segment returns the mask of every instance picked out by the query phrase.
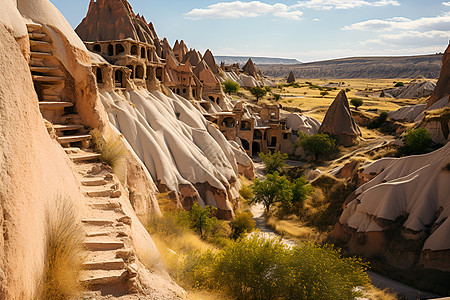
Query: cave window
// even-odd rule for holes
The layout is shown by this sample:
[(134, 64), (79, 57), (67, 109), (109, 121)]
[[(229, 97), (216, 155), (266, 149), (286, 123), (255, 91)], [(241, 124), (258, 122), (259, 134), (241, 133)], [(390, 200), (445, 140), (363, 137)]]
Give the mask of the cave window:
[(99, 53), (101, 52), (101, 45), (99, 44), (95, 44), (93, 47), (93, 51)]
[(136, 78), (141, 79), (145, 78), (144, 77), (144, 69), (143, 67), (139, 65), (139, 66), (136, 67)]
[(187, 90), (185, 87), (183, 90), (183, 94), (184, 94), (188, 91)]
[(251, 123), (247, 121), (242, 121), (241, 124), (241, 130), (244, 131), (250, 131), (251, 129)]
[(223, 120), (222, 125), (228, 128), (234, 128), (235, 126), (235, 121), (232, 117), (228, 117)]
[(216, 102), (213, 100), (215, 100), (213, 96), (209, 96), (209, 100), (213, 102)]
[(122, 44), (116, 44), (116, 55), (118, 55), (125, 52), (125, 49)]
[(149, 48), (147, 51), (147, 59), (150, 61), (152, 61), (151, 51)]
[(145, 60), (146, 56), (146, 50), (143, 46), (141, 49), (141, 58), (144, 58)]
[(138, 47), (136, 45), (132, 45), (131, 48), (131, 55), (137, 55), (138, 51)]
[(97, 83), (103, 83), (102, 72), (101, 68), (97, 68), (96, 71), (96, 79)]
[(288, 134), (286, 133), (283, 134), (283, 139), (286, 139), (284, 140), (288, 139)]
[(108, 56), (113, 56), (114, 54), (114, 48), (112, 44), (109, 44), (108, 47)]
[(160, 67), (156, 69), (156, 76), (159, 81), (162, 81), (163, 73), (163, 69)]
[(118, 88), (124, 88), (124, 80), (123, 72), (121, 70), (117, 70), (115, 73), (115, 86)]
[(131, 70), (131, 73), (130, 78), (133, 79), (134, 79), (135, 73), (134, 75), (135, 71), (134, 73), (134, 67), (132, 65), (128, 65), (127, 68)]
[(240, 139), (243, 147), (245, 151), (246, 150), (248, 151), (250, 148), (249, 142), (248, 141), (244, 139)]
[(256, 140), (261, 140), (262, 138), (262, 132), (259, 130), (255, 130), (254, 132), (253, 139)]

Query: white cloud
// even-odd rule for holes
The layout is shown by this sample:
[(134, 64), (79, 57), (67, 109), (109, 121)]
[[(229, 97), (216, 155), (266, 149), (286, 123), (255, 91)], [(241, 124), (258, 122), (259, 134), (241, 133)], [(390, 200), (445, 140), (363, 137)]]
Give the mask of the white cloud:
[(232, 19), (250, 17), (257, 17), (267, 15), (271, 15), (292, 20), (301, 20), (303, 13), (295, 5), (291, 6), (281, 3), (270, 4), (259, 1), (244, 2), (242, 1), (234, 1), (232, 2), (221, 2), (207, 6), (206, 8), (196, 8), (184, 14), (186, 18), (196, 20), (208, 18), (211, 19)]
[(343, 9), (349, 9), (363, 7), (382, 7), (391, 5), (394, 6), (400, 6), (400, 2), (396, 0), (379, 0), (375, 1), (363, 0), (309, 0), (307, 1), (300, 1), (294, 6), (299, 7), (303, 7), (311, 9), (320, 10)]
[(425, 32), (411, 31), (408, 31), (397, 34), (381, 34), (378, 38), (366, 41), (361, 43), (363, 45), (373, 47), (379, 47), (377, 46), (385, 47), (385, 46), (397, 48), (414, 47), (442, 47), (447, 44), (448, 39), (450, 35), (450, 32), (446, 31), (429, 31)]
[(433, 17), (424, 17), (414, 20), (402, 17), (398, 17), (384, 20), (376, 19), (369, 20), (352, 24), (343, 28), (343, 30), (349, 30), (370, 31), (383, 32), (403, 30), (408, 30), (410, 31), (415, 30), (420, 32), (436, 30), (443, 31), (450, 31), (450, 11), (442, 15)]
[(317, 18), (316, 18), (312, 20), (315, 22), (319, 22), (321, 20)]
[(450, 2), (443, 2), (441, 3), (445, 6), (450, 6)]

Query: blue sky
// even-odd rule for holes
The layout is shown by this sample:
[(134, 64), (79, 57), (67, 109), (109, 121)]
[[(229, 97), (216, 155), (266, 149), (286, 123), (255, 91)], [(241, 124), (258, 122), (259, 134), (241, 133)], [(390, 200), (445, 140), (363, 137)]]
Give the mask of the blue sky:
[[(426, 0), (302, 0), (220, 1), (194, 0), (188, 1), (176, 0), (172, 1), (128, 0), (136, 13), (143, 14), (148, 21), (152, 21), (160, 37), (167, 37), (173, 46), (175, 39), (184, 39), (188, 46), (202, 52), (209, 48), (216, 55), (266, 56), (273, 57), (294, 58), (304, 62), (353, 56), (408, 55), (427, 54), (445, 51), (450, 37), (450, 1)], [(89, 0), (68, 1), (64, 0), (50, 0), (65, 16), (74, 28), (79, 24), (86, 14)]]

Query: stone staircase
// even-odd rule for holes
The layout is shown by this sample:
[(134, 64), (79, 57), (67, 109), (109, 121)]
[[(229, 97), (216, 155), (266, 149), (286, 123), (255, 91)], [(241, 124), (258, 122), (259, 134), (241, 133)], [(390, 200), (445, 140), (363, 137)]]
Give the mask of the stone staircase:
[(61, 64), (52, 54), (53, 44), (44, 27), (38, 24), (27, 24), (30, 39), (31, 57), (29, 64), (34, 84), (39, 100), (39, 107), (44, 119), (51, 123), (58, 141), (72, 160), (79, 175), (87, 201), (88, 210), (85, 214), (82, 223), (86, 233), (85, 243), (86, 257), (82, 279), (89, 291), (85, 293), (84, 299), (98, 299), (103, 296), (111, 295), (118, 296), (131, 292), (138, 292), (136, 280), (138, 266), (134, 263), (135, 258), (131, 248), (131, 241), (128, 233), (131, 225), (131, 218), (124, 213), (120, 199), (122, 193), (110, 167), (99, 162), (100, 154), (94, 153), (90, 147), (90, 141), (92, 137), (77, 113), (73, 102), (67, 101), (63, 95), (69, 94), (65, 88), (67, 81), (66, 75)]

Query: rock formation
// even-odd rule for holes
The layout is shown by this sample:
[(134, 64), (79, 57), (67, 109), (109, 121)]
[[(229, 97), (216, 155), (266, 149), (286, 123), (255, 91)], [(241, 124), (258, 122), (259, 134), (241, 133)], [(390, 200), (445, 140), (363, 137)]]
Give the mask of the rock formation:
[(417, 77), (408, 84), (404, 86), (386, 90), (382, 91), (381, 97), (387, 97), (399, 99), (417, 99), (421, 98), (428, 97), (432, 94), (436, 86), (436, 84), (432, 81), (426, 79), (422, 76)]
[[(58, 214), (60, 208), (73, 208), (75, 219), (85, 231), (86, 260), (82, 279), (93, 292), (97, 299), (103, 299), (102, 292), (112, 291), (138, 298), (183, 298), (183, 291), (170, 278), (162, 266), (151, 272), (145, 267), (137, 249), (144, 247), (157, 266), (162, 264), (158, 250), (135, 213), (140, 210), (143, 217), (159, 212), (154, 194), (154, 185), (137, 160), (125, 154), (125, 185), (121, 184), (111, 168), (98, 161), (99, 154), (93, 153), (89, 141), (92, 137), (88, 129), (96, 128), (105, 137), (117, 137), (109, 124), (106, 113), (100, 101), (87, 49), (64, 18), (48, 0), (27, 1), (23, 0), (13, 1), (2, 0), (0, 16), (0, 173), (0, 220), (3, 230), (0, 240), (0, 299), (30, 299), (36, 297), (45, 265), (48, 219)], [(119, 252), (128, 256), (119, 257)]]
[(450, 143), (444, 147), (432, 153), (423, 155), (400, 158), (385, 158), (363, 167), (360, 178), (367, 183), (359, 187), (354, 194), (346, 202), (344, 210), (332, 234), (335, 241), (346, 246), (353, 253), (372, 257), (379, 256), (386, 258), (391, 265), (401, 268), (408, 268), (419, 265), (425, 268), (450, 271), (450, 263), (448, 259), (450, 253), (450, 214), (450, 184), (450, 174), (449, 170), (450, 156)]
[(216, 75), (220, 74), (219, 73), (219, 69), (216, 63), (213, 55), (211, 51), (208, 48), (205, 53), (203, 57), (204, 60), (208, 66), (211, 71)]
[(287, 79), (287, 83), (291, 83), (296, 81), (293, 71), (291, 71), (288, 76)]
[(260, 70), (255, 66), (251, 58), (249, 58), (249, 59), (242, 69), (244, 72), (246, 74), (255, 78), (262, 76), (262, 74)]
[(450, 44), (446, 50), (442, 58), (442, 65), (440, 74), (438, 82), (436, 87), (427, 104), (427, 108), (428, 108), (446, 96), (450, 96)]
[(341, 90), (334, 101), (330, 106), (326, 114), (323, 122), (319, 130), (320, 133), (326, 133), (331, 135), (337, 138), (338, 144), (345, 146), (351, 146), (357, 143), (358, 137), (362, 134), (358, 126), (353, 118), (351, 113), (350, 108), (346, 94), (344, 90)]

